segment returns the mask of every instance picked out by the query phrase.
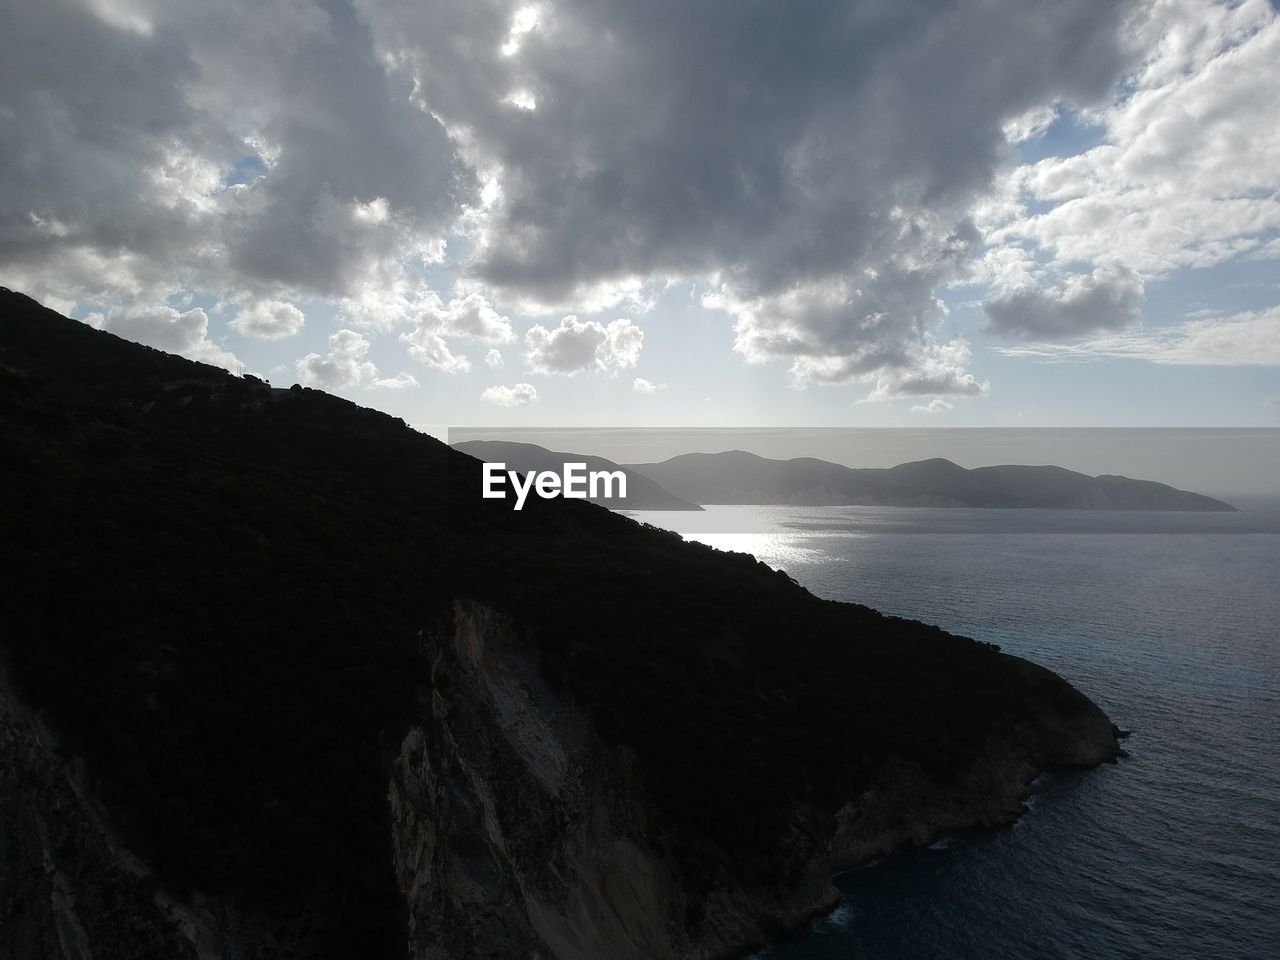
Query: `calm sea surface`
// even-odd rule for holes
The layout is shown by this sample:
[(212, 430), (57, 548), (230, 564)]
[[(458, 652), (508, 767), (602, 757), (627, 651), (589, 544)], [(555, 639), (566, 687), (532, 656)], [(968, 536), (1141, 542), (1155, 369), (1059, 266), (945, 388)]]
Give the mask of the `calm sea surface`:
[(1120, 727), (1131, 730), (1128, 759), (1090, 772), (1049, 775), (1040, 781), (1028, 814), (1010, 829), (953, 839), (846, 875), (838, 880), (845, 903), (803, 933), (768, 947), (759, 957), (775, 960), (874, 958), (1187, 958), (1280, 958), (1280, 502), (1253, 502), (1239, 515), (865, 508), (711, 508), (702, 516), (645, 513), (640, 517), (721, 547), (752, 552), (826, 598), (856, 601), (989, 641), (1057, 670), (1100, 704)]

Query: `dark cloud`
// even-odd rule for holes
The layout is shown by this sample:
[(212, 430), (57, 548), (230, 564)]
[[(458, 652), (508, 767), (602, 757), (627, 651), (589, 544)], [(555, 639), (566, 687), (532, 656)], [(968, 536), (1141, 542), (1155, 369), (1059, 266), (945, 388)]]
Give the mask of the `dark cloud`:
[(1092, 274), (1077, 274), (1052, 289), (1022, 288), (984, 304), (989, 321), (988, 331), (1001, 336), (1046, 341), (1072, 339), (1088, 334), (1122, 329), (1135, 323), (1140, 317), (1145, 297), (1143, 281), (1135, 272), (1121, 265), (1097, 267)]
[(53, 301), (158, 301), (179, 290), (197, 289), (217, 296), (288, 295), (361, 300), (369, 288), (407, 284), (404, 263), (428, 255), (448, 231), (477, 185), (439, 121), (412, 104), (406, 79), (388, 74), (363, 24), (348, 3), (295, 1), (206, 3), (43, 0), (7, 17), (0, 44), (0, 269)]
[(378, 40), (416, 81), (423, 103), (466, 134), (471, 156), (500, 173), (501, 187), (472, 270), (489, 284), (551, 303), (572, 303), (598, 285), (632, 277), (712, 277), (716, 302), (736, 316), (739, 350), (755, 360), (777, 355), (841, 362), (851, 378), (905, 363), (925, 349), (938, 315), (932, 292), (968, 260), (978, 239), (966, 214), (976, 194), (988, 187), (1008, 147), (1002, 128), (1011, 118), (1056, 99), (1087, 101), (1105, 94), (1126, 63), (1119, 30), (1127, 6), (1103, 0), (952, 2), (881, 0), (796, 6), (785, 3), (570, 0), (541, 4), (537, 25), (509, 45), (514, 5), (496, 0), (461, 0), (432, 4), (395, 0), (362, 3)]
[[(529, 6), (515, 0), (227, 0), (45, 0), (21, 4), (0, 33), (0, 267), (6, 279), (61, 307), (88, 302), (110, 318), (151, 315), (177, 293), (201, 292), (230, 303), (330, 301), (344, 321), (368, 331), (413, 323), (405, 342), (422, 361), (448, 370), (466, 367), (444, 338), (462, 336), (498, 343), (510, 337), (500, 304), (534, 301), (587, 312), (616, 289), (683, 278), (711, 284), (706, 303), (732, 314), (740, 353), (754, 361), (785, 357), (801, 382), (874, 381), (876, 393), (913, 392), (916, 382), (963, 394), (981, 389), (937, 332), (942, 314), (933, 292), (959, 275), (982, 242), (968, 212), (1007, 156), (1006, 122), (1057, 100), (1088, 102), (1107, 92), (1127, 63), (1120, 27), (1129, 5), (1108, 0), (885, 0), (797, 5), (749, 0), (549, 0)], [(421, 264), (441, 261), (452, 236), (469, 282), (448, 302), (427, 287)]]

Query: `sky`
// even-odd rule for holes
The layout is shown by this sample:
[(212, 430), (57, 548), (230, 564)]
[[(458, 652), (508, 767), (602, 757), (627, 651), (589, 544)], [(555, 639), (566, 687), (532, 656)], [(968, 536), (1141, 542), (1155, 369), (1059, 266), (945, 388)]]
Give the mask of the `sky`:
[(752, 0), (318, 0), (0, 0), (0, 282), (101, 329), (285, 386), (301, 381), (438, 432), (445, 425), (929, 427), (1256, 427), (1280, 425), (1280, 15), (1269, 0), (869, 0), (793, 3)]

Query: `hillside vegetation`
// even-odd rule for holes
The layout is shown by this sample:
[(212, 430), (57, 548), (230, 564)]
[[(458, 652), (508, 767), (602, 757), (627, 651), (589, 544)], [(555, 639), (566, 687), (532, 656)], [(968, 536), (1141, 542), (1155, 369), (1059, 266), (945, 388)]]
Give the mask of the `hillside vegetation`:
[(993, 732), (1023, 725), (1043, 697), (1085, 702), (1068, 684), (1033, 682), (993, 647), (854, 605), (824, 602), (747, 555), (719, 553), (582, 502), (532, 500), (521, 514), (479, 496), (479, 463), (385, 415), (310, 389), (281, 389), (119, 340), (6, 291), (0, 295), (0, 538), (5, 626), (0, 649), (23, 696), (45, 715), (67, 754), (82, 758), (116, 828), (174, 890), (216, 892), (273, 912), (315, 907), (318, 943), (335, 956), (402, 956), (404, 912), (392, 875), (387, 824), (387, 763), (430, 692), (426, 658), (457, 597), (477, 599), (511, 616), (553, 685), (587, 709), (606, 739), (633, 751), (664, 828), (652, 841), (682, 859), (694, 884), (726, 873), (771, 880), (777, 844), (798, 805), (829, 815), (889, 756), (912, 759), (943, 785)]

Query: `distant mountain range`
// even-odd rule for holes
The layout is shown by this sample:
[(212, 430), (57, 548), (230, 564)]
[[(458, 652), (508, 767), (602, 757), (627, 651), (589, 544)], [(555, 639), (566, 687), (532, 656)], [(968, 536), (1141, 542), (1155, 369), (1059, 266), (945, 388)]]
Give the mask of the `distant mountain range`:
[(910, 462), (886, 469), (852, 468), (815, 458), (776, 460), (739, 450), (716, 453), (689, 453), (656, 463), (615, 465), (604, 459), (550, 451), (536, 445), (488, 441), (472, 441), (456, 445), (459, 449), (485, 460), (500, 459), (520, 470), (558, 468), (564, 462), (587, 462), (625, 470), (630, 478), (626, 508), (641, 510), (692, 509), (704, 504), (872, 505), (922, 507), (960, 507), (1231, 512), (1236, 508), (1222, 501), (1157, 482), (1112, 475), (1090, 476), (1057, 466), (1002, 465), (967, 469), (941, 458)]

